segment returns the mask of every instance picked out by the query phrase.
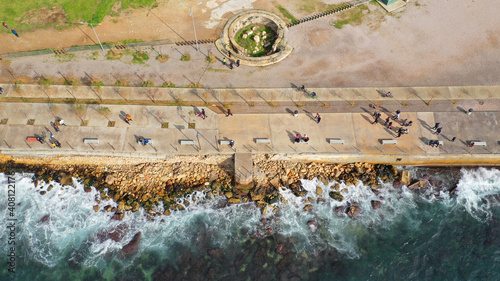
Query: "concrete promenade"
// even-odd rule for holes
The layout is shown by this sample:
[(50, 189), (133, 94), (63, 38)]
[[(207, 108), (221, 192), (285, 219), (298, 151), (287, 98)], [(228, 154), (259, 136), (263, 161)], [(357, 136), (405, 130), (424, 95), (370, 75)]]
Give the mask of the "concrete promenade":
[[(97, 155), (160, 158), (180, 154), (276, 153), (310, 160), (314, 159), (335, 162), (364, 161), (399, 164), (447, 164), (494, 165), (500, 162), (500, 116), (499, 87), (460, 87), (311, 89), (317, 93), (317, 99), (312, 99), (294, 89), (213, 89), (104, 87), (100, 88), (63, 86), (52, 86), (45, 88), (35, 85), (22, 85), (17, 90), (11, 85), (0, 85), (5, 90), (0, 99), (0, 153), (15, 156)], [(53, 148), (47, 143), (27, 142), (27, 137), (46, 134), (49, 141), (50, 130), (63, 148)], [(402, 111), (399, 121), (393, 120), (393, 130), (383, 126), (384, 120), (398, 109)], [(404, 119), (414, 121), (408, 132), (397, 139), (397, 130)], [(67, 126), (60, 126), (62, 132), (55, 132), (51, 124), (58, 118), (64, 119)], [(373, 105), (378, 105), (377, 109), (382, 115), (378, 124), (372, 124)], [(309, 143), (294, 143), (296, 133), (309, 136)], [(443, 141), (443, 147), (436, 148), (428, 146), (429, 139)], [(437, 121), (444, 130), (437, 136), (431, 128)], [(141, 137), (152, 139), (152, 143), (144, 146), (136, 141)], [(226, 144), (220, 144), (220, 140), (235, 140), (234, 149)], [(99, 107), (109, 107), (110, 113), (106, 116), (99, 113)], [(84, 143), (83, 138), (98, 138), (100, 143)], [(469, 147), (472, 141), (485, 142), (486, 146)], [(129, 125), (122, 120), (129, 113), (134, 120)], [(206, 112), (207, 119), (196, 116), (203, 108)], [(317, 124), (314, 117), (318, 111), (322, 116), (321, 122)], [(224, 113), (230, 107), (235, 116), (226, 117)], [(397, 140), (397, 144), (383, 144), (383, 140)], [(342, 140), (345, 144), (329, 143), (330, 139)], [(256, 139), (268, 139), (271, 143), (256, 143)], [(193, 140), (194, 144), (182, 144), (181, 140)], [(392, 98), (382, 96), (388, 91), (392, 92)], [(75, 109), (75, 104), (82, 104), (81, 112)], [(465, 113), (470, 108), (475, 110), (470, 116)], [(85, 102), (103, 102), (100, 104), (83, 104)], [(168, 102), (178, 105), (160, 106)], [(299, 113), (296, 118), (293, 113), (296, 109)]]

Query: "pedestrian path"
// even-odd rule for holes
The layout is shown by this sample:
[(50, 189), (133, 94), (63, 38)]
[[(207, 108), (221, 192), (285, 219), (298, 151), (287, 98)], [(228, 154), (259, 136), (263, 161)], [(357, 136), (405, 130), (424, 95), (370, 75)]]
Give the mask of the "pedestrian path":
[[(0, 153), (17, 156), (74, 155), (100, 155), (162, 158), (179, 154), (230, 154), (277, 153), (285, 155), (300, 155), (316, 157), (324, 157), (330, 161), (359, 161), (415, 163), (449, 163), (453, 160), (457, 163), (494, 163), (500, 159), (500, 123), (500, 111), (473, 112), (470, 116), (461, 111), (449, 112), (408, 112), (403, 109), (399, 121), (393, 120), (394, 129), (383, 127), (383, 119), (393, 115), (395, 111), (381, 111), (380, 123), (373, 124), (372, 111), (347, 113), (321, 113), (321, 123), (316, 123), (315, 114), (302, 111), (297, 115), (284, 111), (280, 113), (248, 114), (235, 112), (234, 116), (227, 117), (202, 106), (170, 106), (106, 105), (110, 110), (106, 117), (99, 109), (102, 105), (87, 105), (83, 113), (77, 114), (73, 104), (59, 104), (55, 109), (53, 104), (31, 103), (0, 103), (0, 139)], [(44, 131), (50, 144), (54, 140), (61, 142), (61, 148), (52, 148), (48, 143), (28, 142), (26, 138), (41, 136)], [(404, 119), (414, 121), (408, 132), (397, 139), (397, 130)], [(64, 119), (67, 126), (60, 126), (61, 131), (57, 133), (51, 125), (58, 118)], [(307, 143), (294, 143), (296, 134), (307, 134), (311, 140)], [(442, 133), (438, 135), (431, 129), (437, 121), (441, 123)], [(428, 146), (430, 140), (438, 140), (444, 144), (439, 147)], [(235, 140), (234, 149), (226, 144), (221, 144), (219, 140)], [(202, 119), (195, 114), (205, 108), (207, 119)], [(150, 143), (144, 146), (138, 142), (141, 137), (151, 139)], [(99, 143), (84, 143), (85, 138), (99, 139)], [(129, 113), (133, 120), (128, 124), (122, 120)], [(485, 142), (486, 146), (470, 146), (471, 142)], [(384, 140), (396, 140), (396, 143), (385, 143)], [(49, 132), (53, 132), (54, 138), (49, 140)], [(343, 142), (330, 142), (331, 138)], [(267, 140), (262, 143), (256, 139)]]

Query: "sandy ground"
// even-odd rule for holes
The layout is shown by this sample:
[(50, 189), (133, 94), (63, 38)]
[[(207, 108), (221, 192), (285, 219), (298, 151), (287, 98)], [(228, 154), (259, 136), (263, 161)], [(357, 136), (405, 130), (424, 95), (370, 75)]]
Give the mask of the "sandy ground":
[[(131, 56), (125, 56), (119, 61), (105, 60), (103, 53), (95, 60), (89, 59), (91, 53), (78, 53), (76, 57), (67, 62), (53, 56), (33, 57), (1, 62), (0, 82), (8, 83), (20, 79), (26, 82), (37, 82), (39, 75), (61, 81), (63, 76), (80, 79), (85, 84), (89, 75), (111, 86), (117, 78), (127, 80), (130, 85), (139, 85), (144, 80), (152, 80), (157, 86), (168, 80), (178, 86), (186, 86), (196, 81), (207, 87), (289, 87), (290, 83), (305, 84), (310, 87), (408, 86), (471, 85), (500, 85), (500, 1), (483, 0), (450, 2), (446, 0), (424, 0), (412, 2), (400, 12), (388, 14), (376, 4), (368, 4), (370, 11), (358, 26), (348, 25), (341, 29), (334, 28), (331, 23), (339, 16), (330, 16), (290, 28), (288, 42), (295, 49), (286, 60), (268, 67), (240, 67), (232, 71), (217, 63), (209, 64), (205, 62), (205, 55), (210, 51), (222, 58), (213, 45), (203, 45), (199, 53), (191, 46), (176, 47), (170, 46), (147, 50), (151, 58), (146, 65), (131, 65)], [(130, 12), (113, 23), (114, 18), (106, 19), (102, 26), (96, 28), (103, 41), (115, 41), (128, 38), (151, 40), (170, 39), (176, 41), (184, 39), (193, 41), (194, 35), (188, 9), (175, 1), (168, 1), (152, 11), (142, 10)], [(217, 36), (226, 19), (243, 8), (261, 8), (277, 12), (271, 1), (211, 0), (195, 10), (198, 38), (213, 38)], [(42, 46), (53, 48), (81, 44), (84, 40), (88, 45), (95, 37), (90, 29), (78, 26), (74, 29), (63, 31), (38, 31), (18, 38), (1, 34), (2, 45), (0, 53), (15, 51)], [(311, 14), (311, 7), (303, 6), (307, 1), (277, 1), (299, 18)], [(169, 54), (170, 60), (162, 64), (155, 60), (158, 52)], [(193, 58), (188, 62), (180, 62), (180, 55), (188, 52)], [(323, 1), (334, 4), (335, 0)], [(54, 39), (55, 32), (60, 34)]]

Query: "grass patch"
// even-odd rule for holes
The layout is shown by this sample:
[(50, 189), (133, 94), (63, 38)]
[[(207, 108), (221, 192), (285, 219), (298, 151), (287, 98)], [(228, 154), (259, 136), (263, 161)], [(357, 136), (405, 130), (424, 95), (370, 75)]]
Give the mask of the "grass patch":
[(144, 81), (143, 80), (143, 84), (142, 82), (141, 87), (154, 87), (154, 83), (152, 81), (148, 80)]
[(128, 86), (128, 83), (124, 80), (117, 80), (114, 85), (114, 86), (121, 87)]
[(365, 5), (362, 5), (355, 7), (348, 10), (340, 14), (341, 18), (341, 20), (336, 21), (332, 24), (335, 28), (340, 29), (345, 25), (350, 24), (355, 26), (361, 24), (363, 16), (364, 16), (364, 11), (369, 11), (368, 7)]
[(216, 72), (229, 73), (233, 72), (231, 70), (227, 69), (215, 69), (211, 67), (209, 67), (208, 66), (207, 71)]
[(162, 122), (161, 124), (161, 128), (168, 128), (169, 126), (169, 122)]
[(188, 123), (188, 129), (195, 129), (196, 124), (194, 123)]
[[(273, 45), (276, 40), (277, 36), (275, 32), (270, 27), (258, 25), (249, 25), (239, 31), (235, 36), (235, 41), (243, 48), (247, 50), (249, 55), (256, 57), (262, 56), (271, 51)], [(260, 37), (259, 44), (254, 40), (256, 36)], [(245, 35), (251, 32), (248, 36)], [(266, 36), (266, 39), (263, 37)]]
[(126, 39), (119, 41), (124, 44), (130, 43), (134, 43), (143, 42), (143, 40), (141, 39)]
[(163, 55), (159, 55), (156, 57), (156, 61), (157, 60), (162, 63), (166, 62), (167, 60), (168, 62), (169, 57), (168, 55), (162, 54)]
[(293, 16), (290, 12), (280, 5), (277, 5), (276, 7), (283, 15), (286, 18), (292, 23), (298, 23), (299, 21), (298, 19)]
[(50, 79), (46, 78), (41, 78), (39, 82), (39, 86), (40, 85), (44, 87), (47, 87), (53, 85), (54, 83), (54, 81)]
[(73, 78), (67, 78), (69, 79), (65, 79), (63, 83), (65, 85), (73, 86), (77, 86), (79, 85), (79, 81), (77, 79)]
[(145, 64), (145, 61), (149, 60), (149, 55), (147, 53), (140, 51), (139, 52), (135, 52), (133, 55), (133, 58), (131, 62), (135, 64)]
[(182, 55), (180, 60), (183, 61), (190, 61), (191, 59), (191, 58), (190, 54), (184, 54)]
[(98, 51), (93, 52), (88, 58), (88, 59), (94, 60), (97, 60), (99, 58), (100, 52)]
[(124, 55), (123, 52), (117, 51), (111, 51), (111, 50), (107, 52), (106, 57), (107, 60), (120, 60), (123, 56)]
[(62, 63), (65, 62), (69, 62), (73, 60), (73, 59), (77, 57), (76, 56), (75, 54), (66, 54), (62, 55), (56, 55), (55, 57), (57, 58), (58, 62)]
[(97, 87), (101, 87), (105, 85), (104, 84), (102, 81), (98, 80), (94, 80), (92, 81), (91, 82), (91, 86)]
[(171, 82), (167, 82), (169, 81), (165, 82), (162, 84), (162, 87), (167, 87), (171, 88), (175, 87), (175, 84)]
[[(18, 31), (32, 31), (39, 28), (46, 28), (50, 27), (60, 29), (74, 26), (73, 22), (83, 22), (100, 23), (105, 16), (113, 14), (112, 8), (118, 3), (121, 3), (120, 10), (124, 10), (130, 8), (153, 7), (157, 0), (37, 0), (35, 1), (1, 1), (2, 5), (0, 12), (0, 18), (9, 25), (9, 28), (13, 28)], [(5, 29), (0, 32), (7, 33), (11, 31)]]

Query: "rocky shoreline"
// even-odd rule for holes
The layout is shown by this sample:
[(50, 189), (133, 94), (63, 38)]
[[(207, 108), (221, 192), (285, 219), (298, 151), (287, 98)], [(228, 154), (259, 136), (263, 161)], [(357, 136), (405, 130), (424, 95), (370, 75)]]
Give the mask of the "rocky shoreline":
[[(118, 206), (104, 206), (105, 211), (114, 212), (112, 219), (121, 220), (127, 212), (134, 212), (143, 207), (151, 219), (155, 216), (167, 215), (176, 210), (183, 210), (184, 206), (177, 203), (177, 199), (182, 198), (195, 191), (205, 191), (212, 196), (225, 195), (228, 204), (237, 204), (243, 202), (254, 202), (266, 212), (266, 206), (280, 200), (279, 188), (289, 188), (297, 196), (304, 196), (306, 192), (302, 187), (300, 180), (317, 178), (326, 185), (333, 180), (344, 183), (348, 186), (356, 184), (359, 179), (376, 193), (381, 186), (379, 180), (383, 182), (397, 181), (400, 177), (398, 170), (390, 165), (365, 163), (333, 164), (314, 162), (297, 162), (286, 160), (271, 160), (272, 155), (254, 155), (254, 183), (246, 186), (234, 186), (234, 158), (224, 156), (178, 156), (163, 160), (128, 159), (105, 157), (95, 159), (84, 157), (80, 159), (68, 158), (47, 159), (3, 157), (0, 168), (4, 173), (21, 172), (35, 173), (34, 179), (35, 187), (41, 181), (45, 182), (56, 181), (64, 185), (71, 185), (74, 177), (83, 184), (86, 191), (90, 191), (93, 186), (101, 193), (96, 202), (112, 199)], [(339, 185), (333, 185), (329, 197), (339, 201), (344, 200)], [(344, 211), (355, 218), (359, 213), (358, 206), (348, 204)], [(47, 190), (39, 189), (42, 196), (51, 189), (50, 185)], [(165, 209), (160, 211), (157, 207), (162, 202)], [(94, 210), (99, 212), (99, 206), (95, 205)], [(376, 201), (374, 206), (380, 206)]]

